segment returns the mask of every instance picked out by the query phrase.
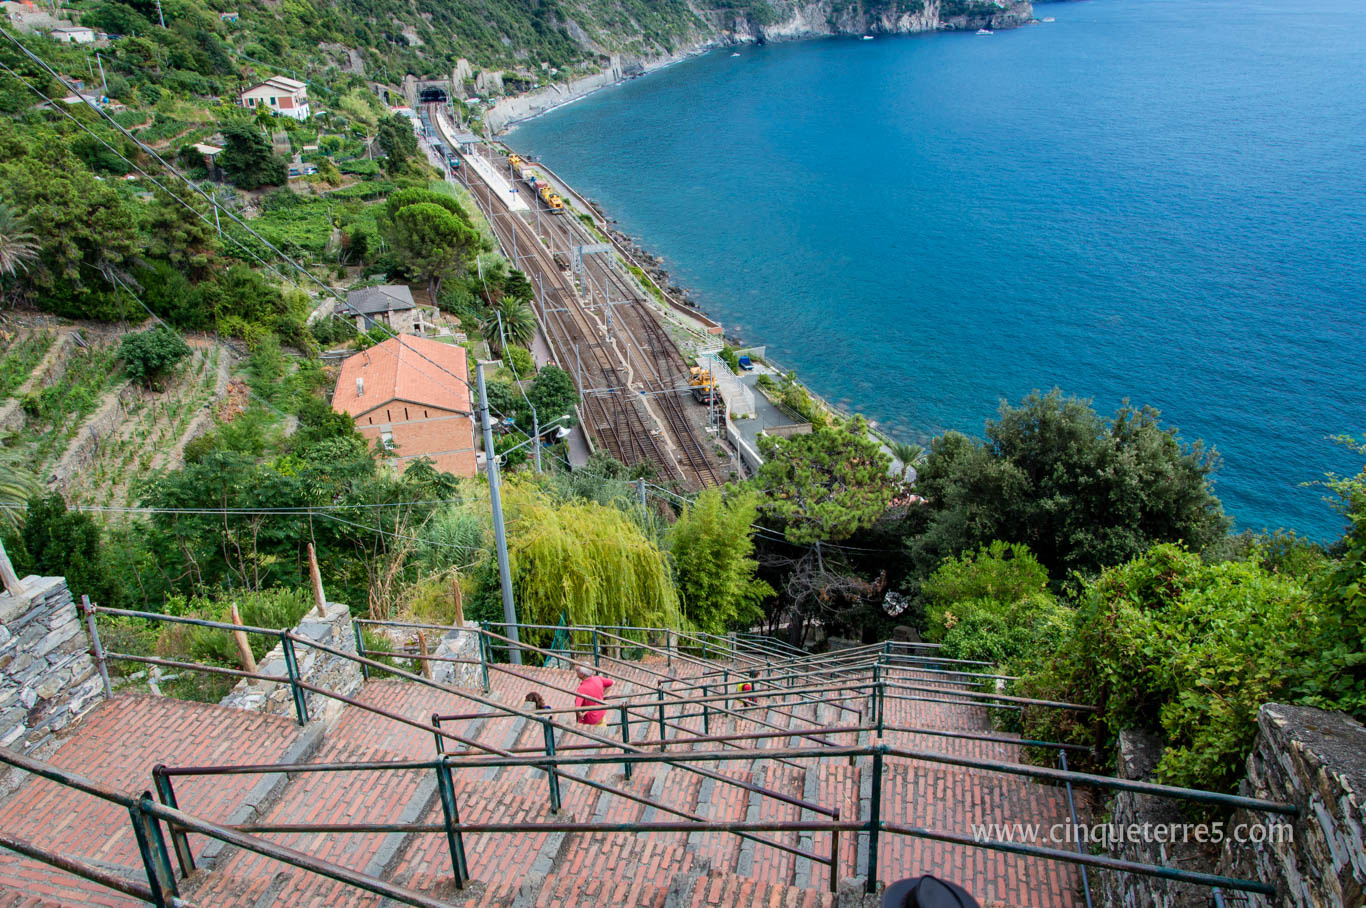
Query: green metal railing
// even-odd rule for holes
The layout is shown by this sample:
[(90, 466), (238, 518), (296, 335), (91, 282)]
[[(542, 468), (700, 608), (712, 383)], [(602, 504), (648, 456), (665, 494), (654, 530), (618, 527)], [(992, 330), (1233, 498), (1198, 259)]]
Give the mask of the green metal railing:
[(367, 891), (421, 908), (451, 908), (448, 904), (407, 888), (248, 834), (241, 829), (215, 824), (180, 810), (172, 804), (159, 804), (148, 791), (135, 796), (122, 793), (85, 776), (0, 748), (0, 762), (82, 793), (127, 808), (147, 883), (128, 880), (103, 868), (5, 833), (0, 833), (0, 845), (38, 861), (161, 908), (183, 905), (166, 842), (168, 833), (176, 842), (177, 856), (189, 857), (188, 833), (196, 833)]
[[(471, 878), (463, 847), (463, 834), (529, 831), (724, 831), (831, 866), (832, 888), (838, 875), (838, 842), (828, 857), (756, 835), (763, 831), (862, 832), (868, 892), (876, 890), (880, 834), (889, 833), (1067, 862), (1083, 867), (1099, 867), (1245, 892), (1272, 893), (1263, 883), (1016, 842), (984, 841), (958, 833), (889, 822), (884, 815), (883, 781), (887, 756), (1025, 777), (1066, 787), (1072, 822), (1076, 824), (1072, 785), (1166, 797), (1226, 807), (1296, 815), (1292, 805), (1239, 796), (1132, 781), (1067, 770), (1063, 752), (1087, 750), (1080, 745), (887, 724), (885, 700), (925, 700), (991, 709), (1017, 710), (1029, 705), (1089, 713), (1093, 707), (960, 688), (981, 681), (1009, 678), (991, 673), (926, 667), (978, 663), (898, 654), (891, 645), (873, 645), (831, 654), (768, 661), (759, 680), (712, 661), (718, 653), (737, 652), (736, 644), (711, 635), (685, 635), (662, 628), (563, 628), (592, 635), (591, 655), (600, 673), (621, 679), (641, 691), (604, 704), (620, 717), (622, 740), (555, 721), (574, 708), (529, 712), (387, 665), (366, 655), (360, 633), (358, 653), (348, 653), (287, 631), (97, 607), (96, 612), (267, 635), (279, 639), (287, 672), (276, 676), (121, 653), (106, 653), (104, 657), (290, 684), (298, 721), (308, 722), (307, 692), (330, 697), (434, 734), (439, 755), (435, 761), (378, 764), (272, 765), (265, 767), (158, 767), (153, 780), (166, 810), (177, 811), (171, 776), (253, 772), (315, 772), (427, 768), (437, 773), (443, 806), (442, 824), (259, 824), (227, 831), (370, 832), (421, 831), (446, 833), (457, 885)], [(462, 768), (529, 766), (545, 773), (552, 811), (561, 809), (561, 781), (572, 781), (683, 818), (677, 822), (611, 824), (461, 823), (449, 772)], [(825, 816), (831, 820), (781, 824), (717, 823), (599, 781), (567, 772), (566, 767), (594, 765), (619, 762), (627, 778), (636, 764), (663, 763)], [(433, 717), (430, 725), (325, 690), (301, 678), (294, 651), (299, 644), (462, 697), (489, 712)], [(866, 818), (840, 822), (839, 812), (695, 765), (760, 758), (791, 763), (814, 759), (867, 759), (872, 794)], [(1061, 768), (978, 759), (930, 750), (873, 745), (841, 745), (828, 736), (874, 734), (880, 739), (890, 732), (992, 741), (1058, 750)], [(480, 717), (517, 717), (540, 724), (544, 746), (501, 751), (441, 727), (444, 722)], [(493, 652), (513, 648), (583, 665), (562, 650), (542, 649), (481, 628), (464, 628), (479, 637), (478, 661), (401, 652), (381, 654), (393, 658), (422, 658), (480, 665), (485, 691), (491, 671), (527, 676), (493, 659)], [(602, 662), (616, 662), (622, 645), (666, 654), (666, 658), (704, 669), (704, 676), (686, 681), (638, 664), (631, 668), (657, 679), (651, 684), (603, 669)], [(857, 725), (782, 727), (755, 717), (797, 703), (829, 704), (858, 715)], [(198, 831), (176, 816), (166, 821), (182, 872), (194, 866), (183, 831)], [(711, 719), (726, 714), (770, 730), (712, 736)], [(738, 744), (776, 738), (812, 742), (812, 747), (755, 750)], [(658, 729), (658, 737), (632, 740), (632, 723)], [(662, 634), (662, 648), (624, 635), (642, 632)], [(717, 745), (721, 750), (667, 750), (670, 744)], [(760, 681), (743, 694), (731, 689), (732, 680)], [(679, 723), (699, 716), (703, 720), (701, 735)], [(556, 742), (556, 732), (581, 737), (585, 743)], [(360, 622), (449, 630), (454, 628), (393, 622)], [(464, 746), (464, 751), (449, 751), (449, 741)], [(861, 710), (842, 705), (849, 701), (864, 703)], [(520, 625), (533, 630), (561, 628)], [(670, 730), (690, 735), (670, 738)], [(917, 675), (936, 673), (928, 682)], [(688, 653), (694, 646), (708, 655)]]

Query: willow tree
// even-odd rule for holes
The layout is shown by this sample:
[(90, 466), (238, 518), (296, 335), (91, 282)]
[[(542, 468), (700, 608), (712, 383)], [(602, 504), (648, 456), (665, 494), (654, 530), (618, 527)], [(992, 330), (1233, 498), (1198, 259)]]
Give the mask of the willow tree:
[(509, 552), (520, 622), (556, 625), (564, 614), (573, 625), (607, 624), (678, 628), (682, 623), (678, 599), (663, 552), (619, 510), (590, 502), (554, 503), (541, 496), (519, 490), (510, 496), (515, 502), (509, 528)]

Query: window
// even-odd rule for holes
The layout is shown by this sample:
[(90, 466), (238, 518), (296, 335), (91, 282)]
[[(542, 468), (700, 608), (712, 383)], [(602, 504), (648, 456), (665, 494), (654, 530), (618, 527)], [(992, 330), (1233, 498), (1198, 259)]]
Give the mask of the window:
[(388, 429), (381, 429), (381, 445), (388, 451), (394, 451), (396, 448), (391, 431)]

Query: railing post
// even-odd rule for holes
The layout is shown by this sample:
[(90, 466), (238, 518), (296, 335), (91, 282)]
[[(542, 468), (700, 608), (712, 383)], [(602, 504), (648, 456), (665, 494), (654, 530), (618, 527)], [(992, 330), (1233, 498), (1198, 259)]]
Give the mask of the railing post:
[(281, 633), (281, 643), (298, 722), (301, 726), (307, 724), (309, 719), (307, 706), (303, 691), (299, 684), (299, 671), (292, 639), (287, 631)]
[[(1065, 789), (1074, 838), (1075, 847), (1079, 854), (1084, 852), (1079, 833), (1079, 826), (1075, 806), (1072, 787), (1070, 779), (1065, 781)], [(1092, 908), (1092, 900), (1086, 865), (1082, 864), (1078, 866), (1081, 873), (1086, 908)], [(1060, 768), (1064, 771), (1069, 771), (1064, 748), (1058, 751)], [(1217, 887), (1213, 892), (1216, 906), (1222, 906), (1222, 896)]]
[(725, 696), (723, 703), (724, 708), (728, 711), (731, 707), (731, 701), (729, 696), (730, 692), (730, 679), (729, 670), (723, 668), (723, 692)]
[(672, 654), (671, 645), (672, 630), (666, 627), (665, 647), (666, 655), (666, 667), (671, 668), (672, 664)]
[[(167, 825), (181, 870), (182, 876), (187, 877), (195, 868), (195, 862), (188, 841), (188, 837), (184, 830), (168, 820)], [(154, 783), (158, 797), (163, 805), (172, 809), (179, 809), (170, 778), (165, 772), (166, 768), (164, 764), (160, 764), (153, 768)]]
[(489, 660), (487, 652), (488, 642), (487, 638), (484, 634), (480, 633), (478, 637), (479, 644), (478, 647), (480, 659), (482, 678), (483, 692), (487, 693), (491, 690), (488, 665)]
[(468, 866), (463, 845), (463, 836), (457, 827), (460, 821), (450, 768), (443, 756), (436, 766), (438, 788), (443, 810), (443, 819), (457, 888), (463, 889), (469, 878)]
[(867, 853), (866, 857), (867, 875), (865, 891), (870, 894), (876, 892), (878, 872), (879, 840), (881, 821), (880, 815), (883, 761), (882, 746), (872, 753), (872, 770), (870, 806), (870, 814), (868, 822)]
[(599, 641), (598, 630), (595, 625), (592, 629), (592, 647), (594, 668), (600, 667), (600, 660)]
[[(368, 658), (364, 643), (362, 626), (358, 623), (353, 622), (353, 629), (355, 640), (357, 653), (362, 659)], [(363, 680), (369, 680), (369, 668), (366, 663), (362, 662), (360, 664)]]
[(702, 651), (701, 658), (704, 660), (708, 658), (707, 649), (707, 639), (705, 633), (701, 636), (702, 646)]
[(704, 735), (709, 735), (709, 703), (707, 699), (709, 696), (709, 686), (703, 684), (702, 691), (702, 714)]
[[(620, 707), (621, 717), (622, 741), (629, 747), (623, 748), (624, 753), (629, 753), (630, 736), (629, 725), (628, 707), (624, 704)], [(633, 764), (628, 761), (624, 763), (624, 775), (627, 780), (631, 779), (633, 774)]]
[(144, 792), (140, 800), (129, 807), (130, 817), (133, 825), (135, 837), (156, 908), (170, 908), (179, 901), (177, 888), (159, 821), (145, 809), (153, 801), (150, 792)]
[(82, 594), (81, 600), (91, 644), (90, 652), (97, 666), (101, 679), (106, 699), (112, 696), (112, 689), (106, 661), (95, 619), (95, 607), (90, 601), (87, 595)]
[[(833, 829), (832, 834), (832, 839), (829, 866), (829, 891), (837, 894), (839, 879), (838, 872), (840, 829)], [(840, 821), (840, 809), (835, 807), (832, 820), (837, 823)]]
[(667, 750), (667, 731), (666, 720), (664, 691), (662, 687), (657, 688), (658, 712), (658, 723), (661, 746), (661, 750)]
[(444, 755), (445, 751), (444, 739), (440, 732), (440, 715), (434, 712), (431, 717), (431, 721), (434, 731), (435, 746), (438, 757)]
[[(558, 772), (554, 764), (547, 764), (547, 770), (551, 809), (552, 813), (559, 813), (561, 806), (561, 799)], [(540, 720), (542, 726), (546, 755), (553, 758), (556, 753), (553, 727), (548, 719)]]

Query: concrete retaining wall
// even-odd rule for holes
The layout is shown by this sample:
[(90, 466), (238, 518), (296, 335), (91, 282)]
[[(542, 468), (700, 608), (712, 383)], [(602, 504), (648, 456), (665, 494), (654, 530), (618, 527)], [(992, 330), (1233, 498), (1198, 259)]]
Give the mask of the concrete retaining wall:
[[(53, 736), (98, 702), (102, 689), (78, 609), (64, 578), (31, 576), (24, 579), (27, 599), (16, 599), (7, 592), (0, 594), (0, 744), (23, 753), (41, 752), (53, 740)], [(9, 791), (17, 780), (0, 773), (0, 795)]]

